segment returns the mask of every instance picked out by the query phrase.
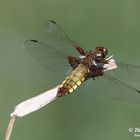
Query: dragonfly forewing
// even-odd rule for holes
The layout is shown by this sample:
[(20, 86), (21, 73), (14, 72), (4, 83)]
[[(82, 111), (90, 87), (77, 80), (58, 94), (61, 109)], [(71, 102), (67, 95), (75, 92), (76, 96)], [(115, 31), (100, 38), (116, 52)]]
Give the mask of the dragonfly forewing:
[(70, 55), (77, 56), (78, 54), (76, 50), (75, 52), (75, 47), (79, 44), (69, 38), (68, 34), (66, 34), (63, 30), (58, 24), (51, 20), (47, 20), (45, 23), (45, 28), (44, 26), (45, 30), (47, 39), (47, 44), (51, 45), (52, 47), (56, 48), (60, 51), (66, 54), (66, 55)]
[(139, 65), (135, 65), (122, 62), (118, 61), (115, 61), (115, 62), (117, 65), (117, 69), (115, 69), (111, 71), (107, 72), (111, 75), (116, 78), (127, 82), (127, 81), (136, 82), (140, 82), (140, 67)]

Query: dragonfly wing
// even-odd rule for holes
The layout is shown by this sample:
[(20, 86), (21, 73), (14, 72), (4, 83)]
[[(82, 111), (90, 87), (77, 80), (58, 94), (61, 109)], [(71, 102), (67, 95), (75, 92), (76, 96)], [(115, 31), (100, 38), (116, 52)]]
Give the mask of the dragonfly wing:
[(119, 80), (118, 79), (111, 76), (107, 74), (106, 74), (102, 77), (95, 78), (94, 82), (91, 78), (88, 82), (87, 80), (88, 86), (88, 91), (95, 92), (92, 94), (96, 93), (101, 96), (103, 97), (112, 99), (122, 101), (133, 103), (137, 103), (136, 104), (140, 103), (140, 90), (139, 90), (133, 86), (132, 86), (129, 84), (123, 81)]
[(140, 66), (136, 65), (134, 65), (130, 64), (117, 61), (115, 63), (117, 64), (117, 68), (107, 72), (108, 73), (114, 77), (118, 79), (120, 79), (124, 81), (139, 82), (140, 82)]
[(45, 30), (47, 38), (47, 44), (48, 44), (62, 52), (66, 54), (67, 55), (72, 55), (77, 56), (78, 53), (77, 52), (75, 49), (75, 47), (77, 44), (69, 38), (69, 37), (62, 29), (57, 23), (51, 20), (49, 20), (45, 22)]
[(67, 72), (70, 68), (70, 66), (67, 60), (67, 56), (63, 53), (56, 49), (44, 43), (40, 42), (36, 40), (26, 40), (24, 43), (25, 48), (26, 48), (30, 55), (34, 58), (48, 70), (53, 72), (55, 74), (59, 74), (63, 75), (67, 73)]

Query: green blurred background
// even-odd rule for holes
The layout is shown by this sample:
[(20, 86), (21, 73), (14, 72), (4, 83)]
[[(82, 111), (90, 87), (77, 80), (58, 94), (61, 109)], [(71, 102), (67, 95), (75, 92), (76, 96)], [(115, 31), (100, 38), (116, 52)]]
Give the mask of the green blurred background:
[[(140, 44), (140, 0), (68, 0), (23, 0), (1, 0), (0, 3), (0, 136), (3, 140), (8, 123), (10, 113), (14, 111), (14, 106), (22, 101), (39, 94), (55, 85), (55, 76), (50, 72), (42, 68), (26, 51), (23, 47), (23, 43), (26, 39), (33, 38), (46, 41), (46, 38), (43, 29), (44, 20), (52, 19), (59, 23), (64, 30), (70, 35), (72, 39), (76, 40), (82, 44), (86, 48), (92, 49), (97, 45), (103, 45), (107, 47), (112, 54), (117, 54), (117, 57), (131, 63), (140, 64), (139, 58)], [(132, 104), (105, 99), (92, 94), (86, 92), (85, 94), (80, 94), (80, 87), (74, 94), (57, 100), (46, 107), (25, 117), (17, 119), (11, 140), (82, 140), (113, 140), (130, 140), (137, 139), (127, 130), (130, 128), (140, 127), (140, 105)]]

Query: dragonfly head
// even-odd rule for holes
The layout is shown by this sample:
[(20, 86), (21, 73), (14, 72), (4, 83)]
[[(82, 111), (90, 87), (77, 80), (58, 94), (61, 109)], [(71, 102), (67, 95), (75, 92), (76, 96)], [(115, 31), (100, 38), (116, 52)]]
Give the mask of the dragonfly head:
[(100, 46), (97, 46), (95, 49), (95, 50), (97, 53), (98, 54), (104, 57), (108, 54), (108, 50), (104, 47)]

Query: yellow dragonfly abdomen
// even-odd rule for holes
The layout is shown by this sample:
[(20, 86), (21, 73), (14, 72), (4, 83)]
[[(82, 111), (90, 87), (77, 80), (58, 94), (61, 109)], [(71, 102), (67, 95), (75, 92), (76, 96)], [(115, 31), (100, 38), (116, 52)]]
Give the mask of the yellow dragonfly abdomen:
[(60, 97), (61, 97), (73, 92), (78, 87), (82, 84), (87, 77), (89, 71), (88, 67), (84, 66), (86, 65), (80, 64), (71, 72), (71, 74), (63, 81), (58, 90), (57, 96)]

